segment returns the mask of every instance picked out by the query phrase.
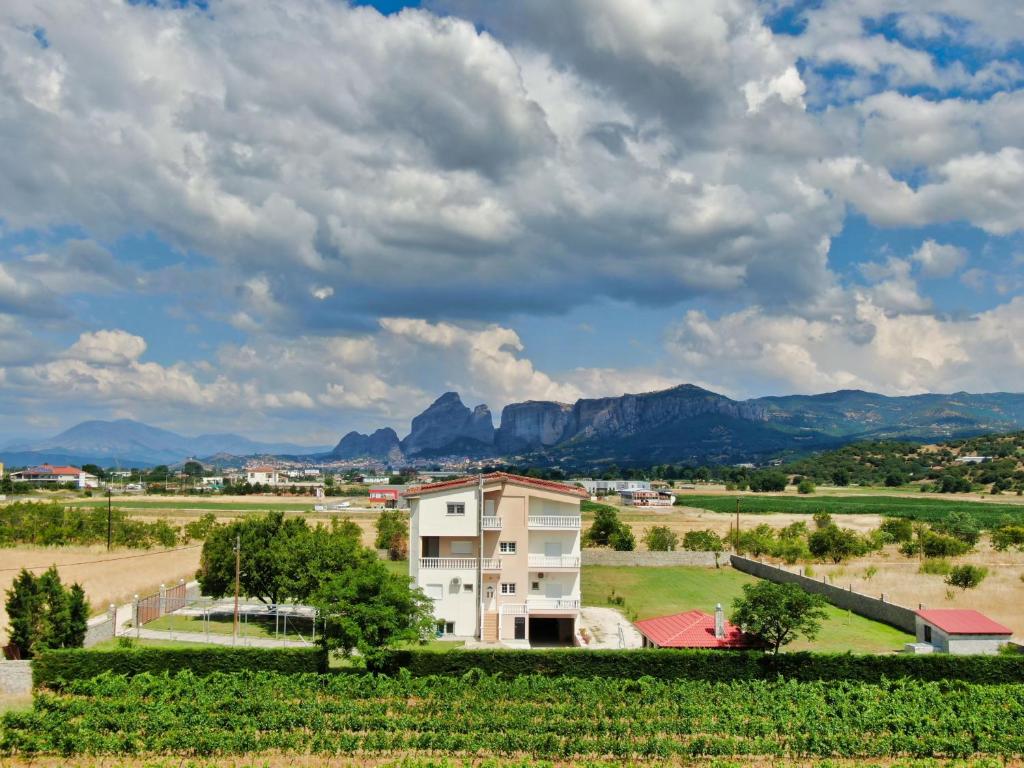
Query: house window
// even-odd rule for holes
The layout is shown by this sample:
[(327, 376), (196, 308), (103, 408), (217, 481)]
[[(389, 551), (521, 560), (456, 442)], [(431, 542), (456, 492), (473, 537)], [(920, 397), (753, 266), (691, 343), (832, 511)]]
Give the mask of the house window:
[(531, 589), (534, 591), (539, 591), (540, 587), (540, 583), (536, 581), (535, 581), (531, 583)]
[(473, 541), (454, 540), (450, 542), (450, 551), (453, 556), (469, 556), (473, 554)]
[(447, 515), (465, 515), (465, 503), (447, 503)]
[(455, 630), (454, 627), (454, 622), (437, 622), (437, 636), (440, 637), (446, 635), (453, 635)]
[(463, 591), (465, 592), (472, 593), (474, 589), (473, 584), (467, 583), (463, 585)]
[(427, 596), (432, 599), (437, 600), (443, 599), (443, 584), (426, 584), (425, 591)]
[(500, 553), (505, 554), (515, 554), (517, 550), (517, 543), (514, 541), (503, 541), (499, 543), (499, 549)]
[(501, 583), (500, 587), (501, 589), (501, 594), (506, 595), (516, 595), (516, 583)]

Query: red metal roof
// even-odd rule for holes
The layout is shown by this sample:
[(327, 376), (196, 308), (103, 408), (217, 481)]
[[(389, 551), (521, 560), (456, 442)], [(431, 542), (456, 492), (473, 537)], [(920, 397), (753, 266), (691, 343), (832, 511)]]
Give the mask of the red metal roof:
[[(485, 482), (493, 481), (506, 482), (535, 487), (557, 493), (563, 493), (575, 495), (584, 498), (589, 498), (589, 493), (583, 488), (562, 483), (523, 476), (502, 472), (493, 472), (482, 475)], [(470, 485), (474, 485), (479, 482), (481, 475), (474, 475), (460, 478), (412, 487), (404, 495), (417, 495)]]
[(983, 614), (977, 611), (969, 609), (929, 609), (917, 611), (917, 615), (929, 623), (949, 634), (957, 634), (1012, 635), (1012, 630), (987, 617)]
[(668, 616), (654, 618), (636, 622), (635, 626), (647, 638), (660, 647), (679, 648), (731, 648), (735, 649), (760, 647), (759, 640), (742, 632), (739, 628), (727, 621), (724, 622), (724, 638), (715, 637), (715, 617), (698, 610), (694, 610)]

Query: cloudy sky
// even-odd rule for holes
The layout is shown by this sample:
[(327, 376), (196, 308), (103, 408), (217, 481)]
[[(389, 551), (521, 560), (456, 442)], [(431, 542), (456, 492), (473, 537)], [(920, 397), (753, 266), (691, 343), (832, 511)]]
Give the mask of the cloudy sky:
[(256, 437), (330, 444), (343, 430), (391, 425), (404, 434), (409, 418), (444, 390), (457, 389), (469, 405), (620, 394), (691, 382), (737, 397), (856, 388), (887, 392), (1022, 390), (1024, 359), (1024, 11), (1019, 0), (437, 0), (352, 5), (342, 0), (3, 0), (0, 4), (0, 420), (6, 438), (49, 435), (85, 418), (131, 417), (187, 433), (230, 430)]

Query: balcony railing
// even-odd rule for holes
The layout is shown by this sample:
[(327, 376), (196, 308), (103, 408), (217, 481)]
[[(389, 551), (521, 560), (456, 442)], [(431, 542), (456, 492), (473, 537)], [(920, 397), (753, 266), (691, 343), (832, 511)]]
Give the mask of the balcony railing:
[(549, 529), (578, 530), (581, 526), (581, 516), (557, 515), (535, 516), (532, 515), (528, 517), (528, 528), (533, 529)]
[(503, 604), (501, 607), (501, 613), (504, 615), (527, 615), (528, 611), (528, 608), (526, 604)]
[(578, 610), (580, 607), (580, 600), (568, 598), (537, 598), (531, 597), (527, 599), (527, 608), (529, 612), (540, 610)]
[(502, 566), (501, 565), (501, 558), (482, 558), (482, 566), (483, 570), (500, 570)]
[(535, 554), (529, 554), (528, 564), (531, 569), (554, 569), (565, 568), (574, 569), (580, 567), (580, 557), (568, 555), (550, 556)]
[(484, 516), (482, 519), (482, 526), (484, 530), (502, 530), (502, 521), (500, 516)]
[(430, 557), (419, 559), (419, 567), (425, 569), (476, 569), (478, 560), (475, 558), (441, 558)]

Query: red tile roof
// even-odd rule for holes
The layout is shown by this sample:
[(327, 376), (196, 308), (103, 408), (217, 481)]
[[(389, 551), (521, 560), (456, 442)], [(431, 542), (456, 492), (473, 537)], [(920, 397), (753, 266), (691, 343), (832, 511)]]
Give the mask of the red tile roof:
[(978, 611), (967, 609), (931, 609), (917, 611), (917, 615), (929, 623), (949, 634), (959, 634), (1012, 635), (1012, 630), (994, 621)]
[(752, 636), (744, 633), (736, 626), (727, 621), (724, 622), (724, 638), (715, 637), (715, 616), (696, 610), (667, 616), (654, 618), (636, 622), (635, 626), (644, 636), (660, 647), (677, 648), (717, 648), (736, 649), (761, 647), (760, 642)]
[[(496, 481), (529, 486), (558, 493), (565, 493), (589, 499), (589, 493), (583, 488), (562, 483), (523, 476), (502, 472), (493, 472), (482, 475), (485, 482)], [(417, 495), (470, 485), (474, 485), (479, 482), (481, 475), (473, 475), (460, 478), (412, 487), (406, 491), (405, 495)]]
[(24, 474), (48, 475), (77, 475), (83, 472), (81, 469), (73, 466), (53, 466), (46, 464), (30, 468), (24, 471)]

